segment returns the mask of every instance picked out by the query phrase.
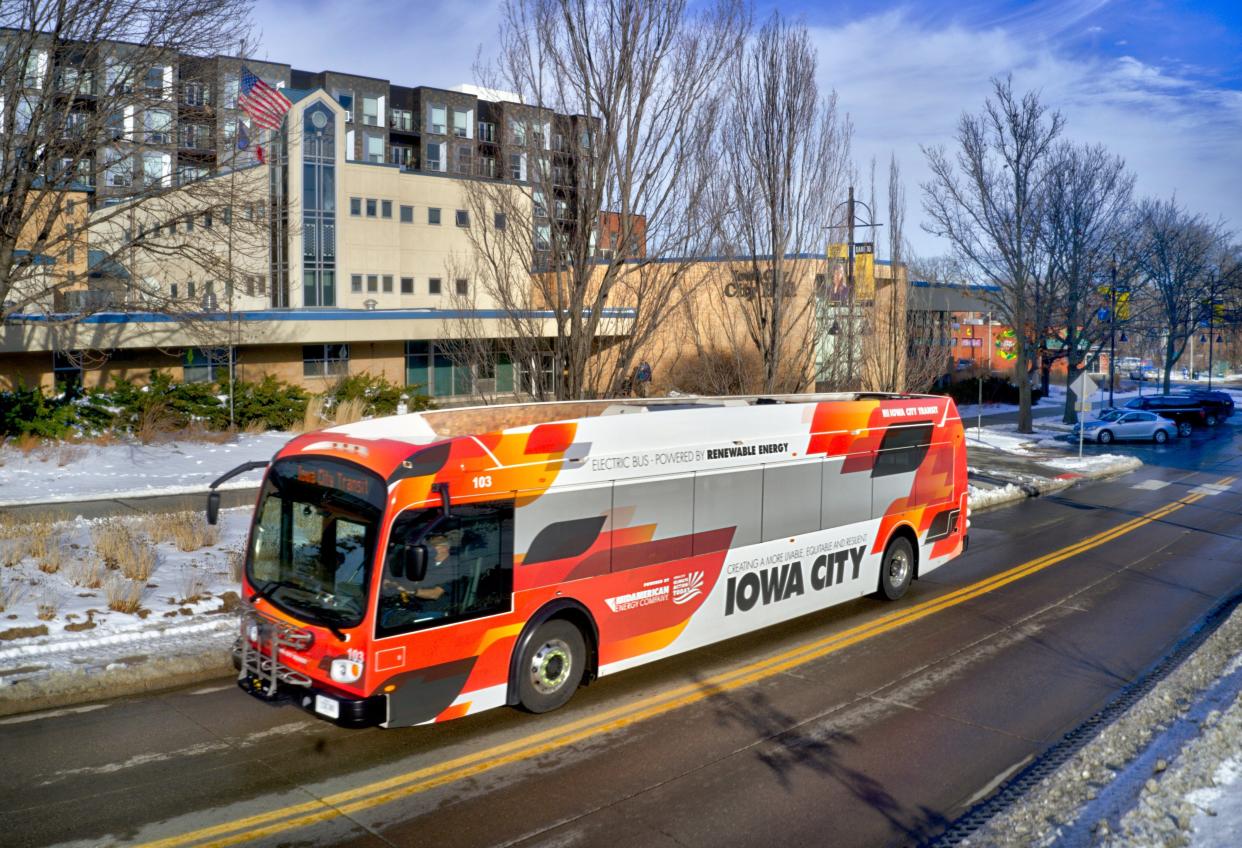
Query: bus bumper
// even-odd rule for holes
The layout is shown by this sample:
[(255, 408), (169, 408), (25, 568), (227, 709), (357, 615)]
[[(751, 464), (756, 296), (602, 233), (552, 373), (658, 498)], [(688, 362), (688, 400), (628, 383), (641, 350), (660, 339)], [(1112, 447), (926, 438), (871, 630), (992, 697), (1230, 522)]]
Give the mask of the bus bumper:
[(280, 702), (291, 701), (316, 717), (345, 728), (360, 728), (377, 726), (387, 721), (387, 696), (382, 694), (364, 698), (345, 698), (318, 690), (313, 687), (295, 686), (284, 683), (278, 684), (276, 692), (269, 696), (267, 684), (248, 675), (241, 675), (237, 682), (240, 689), (255, 698), (269, 702)]

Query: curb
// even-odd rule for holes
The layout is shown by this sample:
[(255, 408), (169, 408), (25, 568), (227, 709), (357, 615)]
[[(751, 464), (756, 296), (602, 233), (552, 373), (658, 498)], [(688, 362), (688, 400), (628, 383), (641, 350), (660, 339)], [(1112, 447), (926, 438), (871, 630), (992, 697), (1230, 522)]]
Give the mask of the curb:
[(1013, 480), (1007, 480), (1008, 484), (1015, 487), (1014, 494), (981, 507), (970, 506), (971, 514), (982, 513), (1011, 505), (1016, 502), (1065, 490), (1080, 482), (1112, 479), (1142, 468), (1143, 463), (1135, 457), (1125, 457), (1118, 462), (1106, 468), (1092, 471), (1076, 472), (1064, 472), (1052, 478), (1042, 478), (1037, 482)]
[(209, 653), (184, 655), (171, 659), (154, 660), (139, 666), (94, 672), (74, 671), (29, 684), (18, 683), (0, 688), (0, 717), (70, 706), (138, 694), (149, 694), (236, 675), (228, 649)]

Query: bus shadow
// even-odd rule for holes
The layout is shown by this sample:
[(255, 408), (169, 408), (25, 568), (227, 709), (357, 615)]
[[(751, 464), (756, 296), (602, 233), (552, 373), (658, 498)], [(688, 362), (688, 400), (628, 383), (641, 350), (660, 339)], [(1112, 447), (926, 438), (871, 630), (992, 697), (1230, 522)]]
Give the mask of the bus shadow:
[(819, 776), (837, 783), (854, 798), (884, 818), (893, 832), (902, 835), (903, 842), (918, 843), (945, 829), (950, 822), (938, 812), (924, 806), (911, 807), (903, 804), (879, 781), (844, 761), (844, 752), (861, 744), (855, 736), (826, 725), (801, 721), (776, 707), (766, 695), (749, 687), (731, 691), (699, 682), (707, 693), (718, 725), (740, 727), (752, 733), (754, 740), (748, 747), (782, 790), (793, 794), (800, 772)]

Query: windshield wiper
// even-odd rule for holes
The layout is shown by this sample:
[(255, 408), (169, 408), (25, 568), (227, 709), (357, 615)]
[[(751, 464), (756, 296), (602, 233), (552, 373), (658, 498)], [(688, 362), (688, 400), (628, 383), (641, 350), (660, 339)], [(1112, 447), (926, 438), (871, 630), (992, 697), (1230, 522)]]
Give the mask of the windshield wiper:
[[(281, 587), (306, 594), (315, 594), (311, 591), (292, 582), (278, 579), (268, 582), (263, 588), (258, 590), (250, 597), (249, 601), (252, 605), (256, 599), (261, 598), (270, 602), (272, 592)], [(317, 618), (324, 618), (334, 613), (329, 610), (318, 607), (299, 604), (294, 600), (294, 604), (311, 613)], [(327, 629), (342, 642), (346, 641), (345, 633), (336, 625), (325, 621), (315, 621)]]
[(292, 589), (298, 591), (305, 591), (292, 582), (277, 579), (270, 581), (262, 588), (257, 590), (249, 599), (249, 603), (252, 604), (259, 598), (270, 601), (272, 592), (279, 588), (283, 588)]

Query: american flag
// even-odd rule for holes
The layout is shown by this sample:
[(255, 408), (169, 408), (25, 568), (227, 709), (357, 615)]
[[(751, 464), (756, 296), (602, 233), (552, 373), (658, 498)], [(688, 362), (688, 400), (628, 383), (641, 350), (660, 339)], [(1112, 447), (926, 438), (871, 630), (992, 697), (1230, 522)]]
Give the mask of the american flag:
[(247, 68), (242, 66), (238, 100), (239, 105), (250, 115), (255, 125), (259, 127), (274, 130), (279, 128), (285, 115), (292, 106), (291, 101), (280, 92), (257, 77)]

